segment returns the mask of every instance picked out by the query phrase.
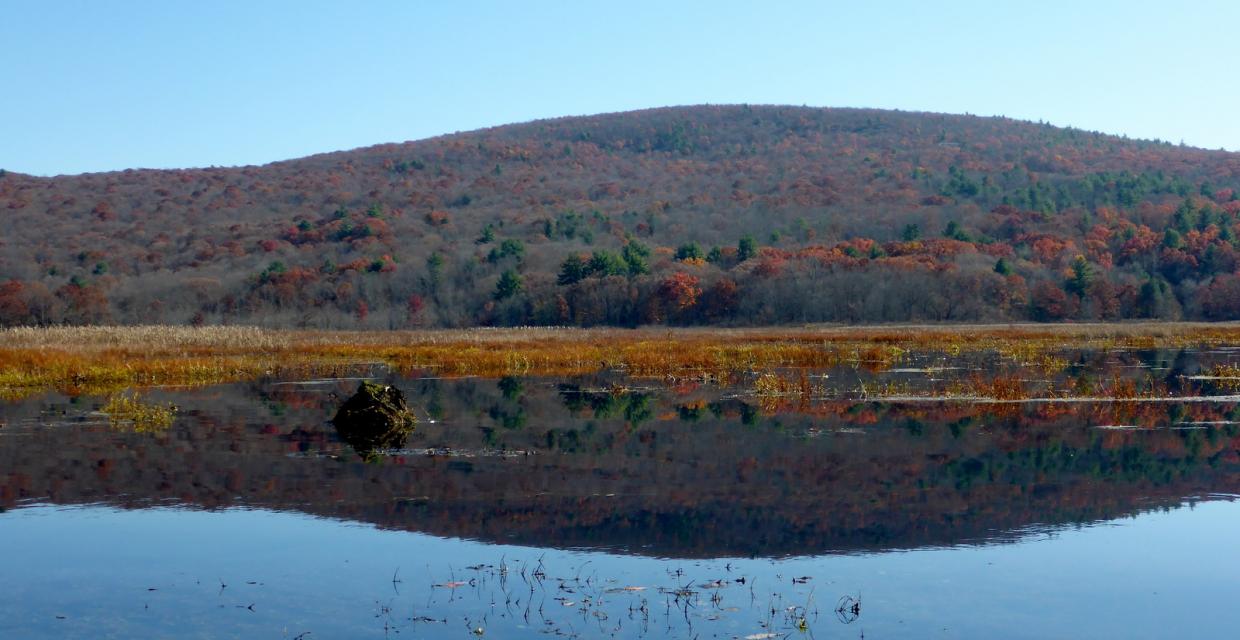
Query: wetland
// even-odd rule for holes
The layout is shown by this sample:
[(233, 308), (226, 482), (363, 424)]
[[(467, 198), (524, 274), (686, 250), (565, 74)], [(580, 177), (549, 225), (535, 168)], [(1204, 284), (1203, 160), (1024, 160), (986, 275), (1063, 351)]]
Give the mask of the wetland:
[[(528, 340), (513, 332), (366, 337), (373, 342), (246, 330), (230, 337), (187, 330), (139, 337), (138, 330), (4, 334), (0, 430), (0, 541), (8, 553), (0, 572), (10, 594), (0, 605), (0, 637), (462, 637), (773, 638), (796, 637), (1228, 637), (1234, 624), (1236, 534), (1240, 531), (1240, 340), (1229, 326), (1127, 327), (741, 332), (571, 332)], [(417, 424), (390, 437), (356, 437), (331, 422), (364, 380), (399, 390)]]

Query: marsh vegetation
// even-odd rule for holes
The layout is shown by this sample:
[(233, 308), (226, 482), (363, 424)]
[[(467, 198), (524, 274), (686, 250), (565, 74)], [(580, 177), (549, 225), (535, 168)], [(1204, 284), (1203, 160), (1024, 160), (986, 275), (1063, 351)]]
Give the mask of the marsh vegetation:
[[(839, 327), (709, 330), (683, 329), (486, 329), (403, 332), (323, 332), (266, 330), (247, 327), (76, 327), (0, 329), (0, 393), (13, 396), (51, 389), (73, 394), (115, 391), (133, 386), (200, 385), (259, 379), (346, 376), (376, 364), (403, 375), (470, 376), (568, 376), (611, 373), (634, 379), (745, 385), (775, 395), (891, 395), (900, 389), (863, 383), (854, 388), (808, 385), (787, 371), (843, 367), (866, 373), (901, 372), (929, 366), (931, 372), (974, 371), (939, 391), (956, 396), (1009, 400), (1049, 393), (1061, 396), (1079, 395), (1081, 389), (1039, 388), (1030, 377), (1047, 381), (1064, 372), (1082, 370), (1072, 360), (1086, 353), (1223, 348), (1240, 344), (1240, 324), (1147, 324), (1023, 325), (851, 328)], [(1103, 380), (1098, 383), (1117, 396), (1155, 395), (1159, 392), (1129, 375), (1122, 380)], [(1213, 379), (1224, 380), (1234, 363), (1224, 363)]]
[[(66, 629), (136, 635), (172, 633), (186, 614), (225, 634), (383, 635), (544, 637), (708, 637), (860, 636), (948, 626), (973, 636), (1007, 628), (995, 621), (1024, 615), (1032, 636), (1105, 628), (1167, 628), (1153, 591), (1179, 568), (1151, 566), (1149, 580), (1114, 571), (1134, 551), (1191, 564), (1199, 576), (1228, 568), (1202, 555), (1219, 541), (1183, 544), (1225, 529), (1240, 491), (1240, 340), (1229, 325), (1035, 327), (627, 331), (560, 330), (329, 334), (233, 329), (59, 329), (4, 332), (6, 399), (0, 403), (0, 508), (9, 537), (32, 550), (13, 567), (54, 560), (69, 573), (30, 578), (21, 588), (32, 613), (0, 623), (0, 634), (55, 637)], [(410, 414), (403, 427), (356, 439), (331, 422), (360, 388), (399, 391)], [(152, 548), (145, 560), (78, 553), (57, 545), (67, 535)], [(1001, 597), (1024, 588), (1064, 594), (1061, 616), (1036, 618)], [(67, 580), (96, 595), (96, 604), (63, 605), (54, 597)], [(324, 612), (297, 603), (323, 600), (312, 584), (350, 585)], [(1200, 618), (1206, 636), (1227, 625), (1226, 615)], [(1190, 590), (1203, 603), (1235, 592)], [(947, 575), (961, 581), (959, 590), (938, 588)], [(1098, 600), (1118, 588), (1128, 596)]]

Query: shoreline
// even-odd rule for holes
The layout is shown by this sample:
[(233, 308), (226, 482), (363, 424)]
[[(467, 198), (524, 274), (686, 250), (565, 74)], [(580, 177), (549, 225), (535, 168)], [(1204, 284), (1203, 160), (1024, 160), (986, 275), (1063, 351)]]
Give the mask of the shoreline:
[(0, 328), (0, 395), (22, 395), (43, 390), (57, 390), (72, 394), (109, 392), (129, 387), (218, 384), (281, 375), (335, 376), (365, 365), (385, 365), (398, 372), (426, 370), (444, 376), (583, 375), (612, 371), (634, 378), (709, 381), (740, 375), (760, 375), (778, 370), (849, 366), (879, 372), (894, 368), (912, 353), (941, 353), (951, 357), (990, 353), (1019, 366), (1051, 372), (1067, 365), (1056, 354), (1067, 350), (1170, 349), (1240, 346), (1240, 323), (1122, 323), (1107, 324), (899, 325), (859, 326), (819, 325), (750, 328), (491, 328), (369, 332), (265, 329), (253, 327), (183, 327), (175, 326)]

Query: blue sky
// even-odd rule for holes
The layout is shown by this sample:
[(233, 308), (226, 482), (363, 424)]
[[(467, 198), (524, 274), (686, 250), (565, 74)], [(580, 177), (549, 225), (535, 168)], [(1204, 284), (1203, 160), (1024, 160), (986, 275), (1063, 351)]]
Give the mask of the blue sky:
[(129, 168), (257, 164), (316, 153), (419, 138), (532, 119), (684, 104), (733, 103), (876, 107), (1014, 117), (1213, 148), (1240, 150), (1240, 48), (1233, 36), (1240, 27), (1240, 3), (1231, 1), (917, 2), (643, 2), (338, 2), (213, 2), (0, 0), (0, 168), (43, 175)]

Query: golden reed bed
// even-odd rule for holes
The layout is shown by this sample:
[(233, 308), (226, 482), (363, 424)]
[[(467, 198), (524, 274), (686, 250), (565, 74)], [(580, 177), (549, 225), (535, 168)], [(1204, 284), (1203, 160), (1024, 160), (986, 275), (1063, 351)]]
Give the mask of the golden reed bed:
[(362, 332), (272, 330), (252, 327), (177, 327), (161, 326), (14, 328), (0, 330), (0, 393), (13, 396), (49, 388), (72, 393), (101, 393), (133, 386), (213, 384), (276, 375), (334, 375), (367, 364), (383, 364), (400, 371), (431, 370), (443, 376), (574, 375), (613, 370), (637, 377), (710, 380), (738, 373), (758, 373), (784, 367), (823, 367), (863, 363), (871, 369), (897, 365), (908, 352), (929, 351), (958, 355), (989, 350), (1018, 362), (1034, 365), (1054, 361), (1053, 354), (1064, 349), (1167, 348), (1240, 344), (1240, 324), (1168, 323), (1128, 323), (1120, 324), (901, 326), (855, 327), (819, 326), (744, 329), (684, 328), (605, 329), (535, 328)]

